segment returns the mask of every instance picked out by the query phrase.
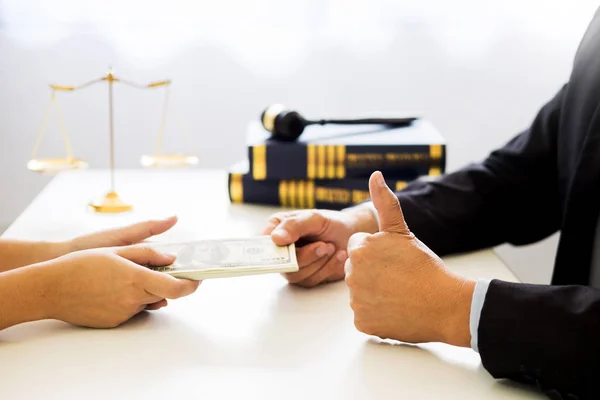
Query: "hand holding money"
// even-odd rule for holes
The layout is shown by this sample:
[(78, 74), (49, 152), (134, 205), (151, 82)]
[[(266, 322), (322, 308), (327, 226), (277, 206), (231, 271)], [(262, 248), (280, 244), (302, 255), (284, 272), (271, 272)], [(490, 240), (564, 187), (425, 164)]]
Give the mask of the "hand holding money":
[(260, 237), (237, 239), (210, 240), (181, 243), (159, 243), (150, 245), (160, 252), (173, 254), (176, 258), (173, 264), (162, 267), (152, 267), (152, 269), (169, 274), (174, 277), (195, 280), (253, 275), (272, 273), (281, 273), (299, 271), (294, 244), (283, 246), (276, 246), (268, 235)]

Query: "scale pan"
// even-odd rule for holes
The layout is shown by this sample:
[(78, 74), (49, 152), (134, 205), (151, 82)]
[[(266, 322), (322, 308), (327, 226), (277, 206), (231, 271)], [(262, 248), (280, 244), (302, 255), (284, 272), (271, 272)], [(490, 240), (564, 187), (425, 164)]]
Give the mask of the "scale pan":
[(153, 155), (143, 155), (141, 158), (141, 162), (142, 166), (147, 167), (153, 167), (160, 168), (173, 167), (173, 168), (190, 166), (198, 164), (198, 158), (194, 156), (187, 155), (181, 154), (157, 154)]
[(57, 173), (63, 171), (77, 169), (84, 169), (88, 167), (88, 163), (82, 160), (77, 159), (73, 158), (48, 158), (46, 159), (34, 159), (30, 160), (27, 164), (27, 168), (32, 171), (36, 172), (52, 174)]

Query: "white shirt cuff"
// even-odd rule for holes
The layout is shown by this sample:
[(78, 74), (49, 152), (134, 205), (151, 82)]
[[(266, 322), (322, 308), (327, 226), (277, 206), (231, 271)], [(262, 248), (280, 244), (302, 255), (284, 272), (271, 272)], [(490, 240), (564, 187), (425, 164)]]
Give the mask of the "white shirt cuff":
[(489, 286), (491, 280), (483, 279), (479, 279), (476, 284), (473, 295), (470, 313), (470, 325), (471, 343), (471, 347), (474, 351), (479, 352), (478, 347), (478, 330), (481, 313)]

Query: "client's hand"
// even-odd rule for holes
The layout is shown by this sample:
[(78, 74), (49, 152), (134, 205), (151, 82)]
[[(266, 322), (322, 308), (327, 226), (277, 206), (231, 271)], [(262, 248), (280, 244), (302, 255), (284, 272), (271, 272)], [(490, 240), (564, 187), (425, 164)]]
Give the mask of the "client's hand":
[(173, 256), (161, 254), (150, 248), (139, 246), (126, 247), (75, 252), (35, 266), (37, 275), (36, 279), (40, 279), (40, 288), (44, 293), (46, 312), (46, 318), (61, 320), (76, 325), (101, 328), (109, 328), (118, 326), (143, 310), (155, 310), (167, 305), (167, 299), (174, 299), (191, 294), (197, 289), (199, 282), (174, 278), (166, 274), (148, 269), (145, 265), (162, 266), (171, 264), (174, 260)]
[(358, 231), (373, 233), (377, 231), (377, 222), (371, 210), (360, 208), (351, 210), (344, 211), (318, 210), (304, 210), (276, 213), (268, 221), (268, 225), (262, 234), (270, 235), (276, 245), (297, 244), (297, 257), (300, 268), (297, 272), (283, 274), (290, 283), (306, 287), (311, 287), (321, 283), (344, 279), (344, 264), (347, 258), (346, 250), (350, 236)]

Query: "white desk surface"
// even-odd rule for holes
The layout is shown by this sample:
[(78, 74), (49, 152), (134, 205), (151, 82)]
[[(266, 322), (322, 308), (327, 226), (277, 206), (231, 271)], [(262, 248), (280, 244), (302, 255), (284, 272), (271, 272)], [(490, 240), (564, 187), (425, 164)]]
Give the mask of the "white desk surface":
[[(482, 366), (480, 358), (474, 351), (441, 344), (408, 345), (381, 341), (360, 333), (354, 328), (344, 281), (312, 289), (304, 289), (288, 285), (280, 275), (203, 281), (195, 295), (174, 301), (160, 311), (142, 314), (119, 328), (107, 330), (78, 328), (58, 321), (44, 321), (19, 325), (0, 332), (0, 399), (113, 399), (246, 398), (269, 399), (545, 399), (539, 392), (513, 383), (495, 381)], [(230, 204), (227, 196), (225, 172), (204, 170), (168, 171), (117, 171), (117, 190), (136, 205), (133, 213), (117, 215), (97, 215), (85, 209), (89, 199), (104, 194), (108, 183), (107, 171), (81, 171), (65, 173), (54, 179), (5, 233), (4, 237), (33, 239), (59, 239), (145, 219), (177, 214), (181, 220), (174, 229), (155, 240), (187, 240), (258, 234), (275, 208)], [(447, 259), (449, 267), (467, 276), (495, 278), (516, 281), (515, 277), (490, 250)]]

